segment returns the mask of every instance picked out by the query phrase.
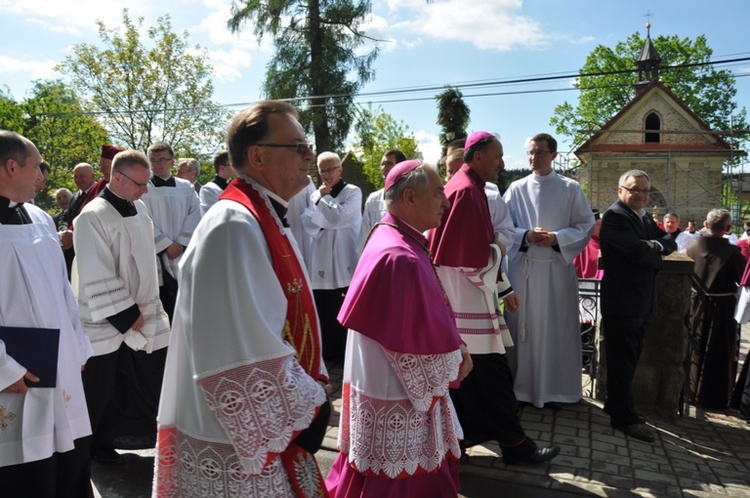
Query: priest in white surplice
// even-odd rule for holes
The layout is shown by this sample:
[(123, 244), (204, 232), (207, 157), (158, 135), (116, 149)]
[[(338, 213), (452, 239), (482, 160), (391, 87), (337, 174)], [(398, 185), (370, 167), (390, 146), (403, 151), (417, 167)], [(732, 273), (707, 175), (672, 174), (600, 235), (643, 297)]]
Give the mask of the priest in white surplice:
[(510, 281), (520, 300), (520, 312), (506, 316), (515, 346), (508, 359), (515, 370), (514, 389), (517, 399), (541, 407), (548, 403), (548, 408), (559, 409), (561, 403), (577, 403), (581, 398), (581, 376), (582, 360), (578, 306), (578, 286), (573, 260), (586, 246), (591, 235), (595, 221), (590, 207), (578, 183), (553, 171), (552, 162), (557, 155), (555, 139), (547, 134), (537, 134), (530, 140), (528, 152), (532, 174), (511, 184), (504, 196), (515, 226), (515, 238), (508, 252)]
[(160, 273), (160, 297), (171, 322), (177, 290), (178, 267), (181, 256), (191, 237), (201, 217), (198, 197), (192, 184), (188, 181), (173, 176), (174, 155), (172, 147), (164, 142), (156, 142), (149, 147), (147, 151), (153, 174), (148, 186), (148, 192), (141, 198), (148, 208), (154, 224), (155, 242), (157, 257), (157, 267)]
[[(75, 498), (92, 496), (88, 443), (91, 432), (80, 372), (91, 352), (91, 347), (82, 329), (74, 296), (67, 279), (67, 271), (56, 229), (50, 216), (34, 205), (23, 203), (33, 198), (37, 181), (42, 177), (39, 166), (43, 159), (32, 142), (16, 133), (0, 130), (0, 273), (2, 280), (0, 287), (0, 327), (4, 332), (23, 333), (22, 329), (56, 329), (59, 333), (55, 387), (31, 387), (36, 381), (47, 381), (39, 370), (35, 372), (21, 362), (19, 353), (15, 356), (0, 338), (0, 494), (4, 497)], [(32, 330), (28, 333), (57, 333), (53, 330)], [(35, 352), (42, 348), (31, 345)]]
[(347, 331), (336, 319), (342, 304), (358, 259), (356, 247), (361, 221), (362, 194), (359, 188), (342, 180), (342, 162), (338, 155), (332, 152), (323, 152), (317, 158), (318, 170), (322, 180), (320, 187), (312, 193), (310, 205), (302, 215), (302, 221), (306, 231), (311, 238), (311, 262), (308, 268), (314, 293), (316, 307), (320, 318), (323, 342), (323, 354), (326, 361), (341, 362), (344, 356)]
[(153, 236), (153, 224), (142, 201), (138, 200), (146, 191), (150, 173), (147, 157), (139, 151), (129, 150), (117, 154), (114, 159), (110, 181), (100, 195), (87, 204), (77, 219), (74, 239), (77, 255), (73, 267), (73, 285), (79, 304), (84, 329), (91, 340), (95, 356), (88, 361), (84, 382), (93, 432), (92, 457), (100, 463), (115, 464), (124, 462), (113, 448), (134, 449), (153, 446), (155, 442), (155, 421), (169, 335), (169, 322), (160, 302)]
[(218, 201), (220, 195), (226, 188), (230, 180), (236, 176), (234, 171), (229, 162), (229, 155), (227, 150), (220, 150), (214, 155), (213, 162), (215, 170), (215, 175), (213, 179), (201, 187), (199, 194), (200, 208), (201, 216), (205, 215), (209, 208)]
[[(384, 196), (385, 189), (383, 188), (369, 194), (363, 207), (361, 226), (357, 244), (357, 255), (361, 254), (370, 231), (375, 224), (380, 221), (387, 212)], [(403, 152), (397, 149), (393, 149), (385, 153), (380, 163), (380, 169), (384, 181), (391, 169), (397, 164), (407, 160)]]
[(309, 164), (314, 158), (294, 109), (286, 102), (266, 101), (239, 112), (228, 126), (227, 141), (231, 162), (239, 175), (202, 219), (181, 262), (180, 289), (159, 410), (159, 435), (153, 496), (160, 497), (326, 497), (322, 478), (312, 455), (319, 448), (326, 430), (330, 408), (323, 386), (328, 378), (322, 361), (317, 317), (308, 277), (284, 216), (289, 199), (306, 185)]

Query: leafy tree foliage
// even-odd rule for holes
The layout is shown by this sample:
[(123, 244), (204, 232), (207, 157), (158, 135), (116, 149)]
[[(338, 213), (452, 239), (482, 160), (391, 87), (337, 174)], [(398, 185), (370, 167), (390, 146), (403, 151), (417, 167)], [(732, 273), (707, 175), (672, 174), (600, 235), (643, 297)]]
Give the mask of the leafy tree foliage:
[(437, 124), (441, 126), (442, 131), (439, 137), (441, 143), (443, 147), (442, 152), (443, 157), (447, 149), (447, 145), (454, 140), (467, 137), (467, 129), (470, 119), (470, 111), (463, 99), (462, 92), (458, 89), (448, 86), (445, 91), (435, 97), (438, 104), (438, 115)]
[[(590, 53), (574, 84), (580, 91), (577, 107), (567, 101), (556, 108), (550, 122), (558, 134), (572, 137), (575, 144), (580, 144), (590, 136), (590, 131), (598, 129), (634, 97), (633, 85), (636, 81), (635, 64), (646, 41), (638, 33), (634, 33), (627, 40), (617, 43), (613, 49), (600, 44)], [(652, 40), (655, 48), (661, 58), (660, 80), (668, 87), (714, 130), (730, 130), (730, 123), (734, 129), (747, 129), (746, 108), (738, 108), (734, 100), (736, 94), (735, 79), (729, 70), (715, 70), (709, 63), (713, 52), (702, 35), (693, 40), (671, 36), (657, 36)]]
[(267, 2), (256, 0), (242, 0), (232, 5), (232, 14), (227, 26), (234, 32), (238, 32), (245, 22), (251, 22), (256, 35), (261, 38), (267, 34), (273, 37), (276, 52), (268, 65), (263, 90), (266, 98), (279, 99), (311, 98), (301, 101), (301, 121), (306, 130), (314, 133), (316, 148), (319, 152), (340, 149), (353, 123), (352, 100), (361, 87), (373, 77), (372, 64), (378, 53), (377, 47), (362, 55), (358, 50), (369, 38), (359, 30), (371, 8), (369, 0), (274, 0)]
[(417, 154), (417, 144), (415, 136), (409, 132), (409, 128), (401, 121), (397, 121), (380, 107), (373, 108), (371, 104), (367, 107), (361, 108), (355, 126), (357, 137), (354, 145), (365, 176), (370, 183), (378, 190), (385, 185), (380, 170), (380, 162), (385, 152), (394, 149), (401, 150), (407, 158), (414, 158)]
[(72, 167), (81, 162), (96, 163), (101, 145), (110, 142), (107, 133), (94, 116), (84, 112), (84, 106), (71, 87), (66, 86), (62, 81), (40, 81), (35, 81), (27, 99), (18, 104), (8, 95), (0, 97), (0, 128), (15, 131), (22, 134), (35, 143), (45, 161), (51, 166), (51, 172), (46, 189), (37, 195), (37, 204), (46, 209), (52, 207), (52, 200), (49, 194), (55, 188), (66, 187), (76, 191), (72, 179)]
[(143, 25), (143, 17), (134, 22), (124, 8), (122, 26), (110, 29), (101, 21), (97, 22), (103, 48), (87, 44), (80, 44), (73, 47), (72, 53), (56, 69), (70, 77), (74, 88), (91, 103), (87, 108), (97, 114), (115, 141), (128, 147), (144, 151), (153, 142), (162, 140), (172, 144), (175, 149), (188, 157), (205, 158), (222, 144), (223, 127), (228, 116), (213, 99), (212, 69), (205, 50), (198, 46), (191, 49), (188, 45), (188, 35), (186, 31), (179, 35), (173, 32), (169, 15), (158, 18), (157, 26), (148, 28), (147, 35), (152, 45), (148, 47), (141, 41), (139, 33)]

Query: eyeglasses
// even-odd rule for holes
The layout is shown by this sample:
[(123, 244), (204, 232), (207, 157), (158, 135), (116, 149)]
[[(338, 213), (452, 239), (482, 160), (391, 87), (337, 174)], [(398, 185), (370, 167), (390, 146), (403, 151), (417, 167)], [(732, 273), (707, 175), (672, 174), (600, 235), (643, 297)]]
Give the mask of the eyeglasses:
[(281, 144), (265, 143), (260, 144), (255, 144), (255, 145), (264, 147), (283, 148), (295, 149), (297, 153), (301, 156), (305, 156), (306, 154), (311, 153), (314, 149), (314, 145), (309, 143), (291, 144)]
[(548, 150), (543, 150), (538, 149), (529, 151), (526, 152), (527, 156), (533, 156), (549, 153), (551, 152)]
[(151, 158), (150, 156), (149, 161), (153, 164), (157, 164), (166, 163), (175, 160), (172, 158), (165, 158), (167, 157), (161, 158)]
[(318, 171), (320, 175), (323, 175), (328, 174), (340, 168), (341, 168), (341, 166), (337, 166), (335, 167), (329, 168), (324, 170), (320, 170)]
[(646, 189), (642, 190), (637, 189), (624, 186), (620, 186), (620, 188), (622, 188), (635, 195), (650, 195), (650, 189)]
[(118, 171), (119, 175), (120, 174), (132, 182), (137, 186), (141, 188), (147, 187), (148, 183), (149, 182), (144, 183), (141, 183), (136, 181), (123, 172), (122, 171)]

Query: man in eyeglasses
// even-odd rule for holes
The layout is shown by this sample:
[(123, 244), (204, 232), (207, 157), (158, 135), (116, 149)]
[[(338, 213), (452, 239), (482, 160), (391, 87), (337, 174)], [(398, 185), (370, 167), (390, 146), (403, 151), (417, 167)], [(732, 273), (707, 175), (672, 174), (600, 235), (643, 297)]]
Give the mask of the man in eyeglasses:
[[(368, 196), (363, 208), (362, 219), (359, 236), (357, 244), (357, 254), (361, 254), (366, 240), (372, 227), (387, 213), (384, 197), (384, 189), (379, 189)], [(407, 160), (403, 152), (397, 149), (393, 149), (385, 153), (380, 162), (380, 170), (384, 181), (392, 168), (397, 164)]]
[(154, 224), (155, 244), (157, 259), (157, 266), (160, 276), (160, 297), (167, 313), (172, 321), (177, 289), (178, 266), (183, 252), (189, 241), (201, 217), (198, 197), (193, 186), (189, 181), (174, 177), (171, 172), (174, 165), (174, 155), (172, 147), (164, 142), (157, 142), (148, 147), (147, 154), (151, 164), (152, 174), (151, 180), (148, 184), (148, 192), (141, 198), (147, 206)]
[(518, 399), (540, 408), (545, 407), (555, 410), (566, 404), (578, 403), (582, 398), (581, 365), (582, 351), (578, 299), (578, 284), (574, 263), (575, 258), (588, 244), (595, 222), (590, 206), (577, 181), (561, 175), (553, 170), (553, 162), (557, 155), (557, 142), (551, 135), (544, 133), (533, 136), (528, 145), (528, 162), (533, 174), (512, 183), (504, 195), (515, 229), (513, 244), (508, 249), (510, 282), (519, 297), (520, 312), (508, 316), (508, 323), (515, 346), (509, 357), (515, 376), (514, 390)]
[(609, 414), (612, 426), (629, 436), (648, 442), (654, 442), (654, 435), (636, 411), (631, 390), (631, 385), (641, 350), (644, 336), (654, 300), (656, 273), (663, 267), (662, 256), (676, 251), (676, 244), (671, 235), (660, 229), (646, 210), (650, 199), (650, 180), (647, 174), (640, 170), (629, 170), (620, 177), (617, 190), (619, 199), (603, 214), (600, 232), (600, 241), (604, 270), (601, 287), (601, 297), (604, 335), (606, 344), (607, 378), (607, 392), (604, 410)]
[(342, 180), (342, 162), (338, 155), (332, 152), (322, 152), (317, 159), (318, 171), (322, 180), (320, 187), (311, 196), (311, 203), (302, 215), (302, 221), (306, 231), (312, 237), (309, 271), (317, 309), (320, 317), (323, 341), (323, 356), (328, 361), (343, 362), (347, 333), (347, 329), (336, 320), (357, 263), (357, 252), (356, 247), (361, 221), (362, 194), (359, 188)]
[(137, 448), (152, 447), (155, 443), (155, 423), (169, 334), (169, 322), (160, 300), (156, 266), (153, 224), (144, 203), (139, 199), (146, 193), (150, 175), (149, 161), (141, 151), (127, 150), (114, 155), (110, 180), (99, 195), (86, 205), (76, 220), (74, 243), (77, 250), (72, 279), (84, 328), (92, 344), (94, 355), (87, 363), (84, 375), (84, 384), (93, 434), (91, 453), (93, 461), (111, 465), (124, 463), (124, 459), (113, 448)]
[(256, 497), (277, 496), (325, 496), (322, 479), (313, 455), (323, 441), (330, 411), (323, 385), (327, 384), (327, 374), (321, 356), (319, 328), (313, 297), (298, 249), (285, 220), (288, 201), (307, 185), (308, 165), (315, 159), (293, 107), (284, 101), (266, 101), (239, 112), (228, 125), (227, 140), (230, 162), (240, 176), (228, 185), (217, 202), (202, 219), (184, 255), (180, 275), (180, 293), (170, 343), (159, 414), (159, 435), (153, 497), (193, 496)]
[(459, 388), (450, 392), (465, 436), (462, 447), (470, 447), (488, 441), (497, 441), (501, 447), (504, 461), (508, 464), (529, 463), (543, 463), (555, 457), (561, 449), (557, 446), (539, 447), (525, 432), (520, 423), (517, 401), (513, 391), (513, 378), (506, 356), (506, 350), (512, 343), (508, 329), (498, 307), (498, 296), (503, 299), (507, 310), (518, 310), (518, 300), (506, 278), (501, 276), (502, 244), (495, 234), (485, 189), (486, 182), (493, 181), (504, 166), (502, 144), (494, 135), (485, 131), (475, 131), (467, 138), (463, 164), (446, 185), (445, 191), (451, 206), (444, 210), (440, 226), (431, 229), (427, 237), (437, 271), (456, 318), (457, 327), (470, 352), (474, 367), (473, 374), (466, 378)]

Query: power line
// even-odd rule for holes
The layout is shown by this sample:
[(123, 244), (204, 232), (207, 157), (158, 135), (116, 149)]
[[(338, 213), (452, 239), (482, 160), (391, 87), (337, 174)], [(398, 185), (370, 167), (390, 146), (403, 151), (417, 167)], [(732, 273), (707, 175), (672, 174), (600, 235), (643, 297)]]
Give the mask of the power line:
[[(507, 79), (494, 79), (425, 86), (402, 87), (354, 94), (333, 94), (317, 96), (304, 96), (282, 99), (291, 102), (303, 102), (315, 99), (329, 99), (334, 101), (323, 104), (307, 104), (308, 108), (324, 106), (347, 106), (353, 103), (371, 103), (376, 104), (414, 102), (434, 100), (434, 96), (379, 100), (363, 100), (363, 99), (429, 92), (434, 92), (450, 87), (462, 90), (466, 90), (517, 85), (526, 85), (554, 81), (623, 74), (637, 74), (637, 69), (605, 71), (586, 73), (552, 73)], [(153, 113), (197, 111), (203, 109), (203, 105), (191, 107), (146, 109), (115, 109), (104, 111), (83, 111), (75, 113), (46, 113), (41, 115), (55, 117), (82, 115), (125, 115)], [(505, 91), (471, 94), (464, 94), (463, 98), (470, 98), (551, 93), (569, 91), (579, 91), (583, 88), (568, 86), (569, 87), (532, 90)], [(740, 63), (750, 61), (750, 57), (736, 57), (715, 61), (688, 63), (662, 67), (659, 71), (665, 71), (686, 68)], [(219, 108), (229, 109), (254, 105), (257, 101), (235, 103), (217, 104)], [(588, 90), (629, 86), (631, 85), (602, 85), (584, 88)], [(750, 73), (731, 74), (735, 78), (750, 76)], [(342, 99), (348, 99), (342, 102), (334, 102)]]

